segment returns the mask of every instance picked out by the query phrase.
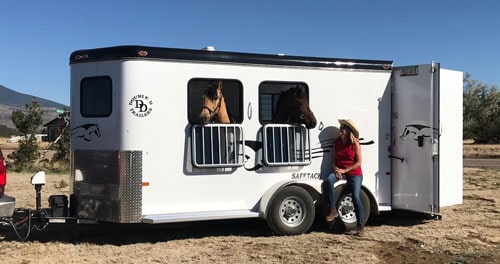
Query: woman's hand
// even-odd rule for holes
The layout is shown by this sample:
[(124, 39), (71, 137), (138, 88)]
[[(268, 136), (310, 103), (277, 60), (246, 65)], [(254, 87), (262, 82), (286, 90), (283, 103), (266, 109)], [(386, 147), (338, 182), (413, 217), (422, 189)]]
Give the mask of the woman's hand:
[(341, 169), (337, 167), (334, 168), (334, 169), (336, 173), (344, 174), (348, 171), (345, 169)]
[(346, 172), (345, 171), (344, 169), (337, 168), (339, 167), (334, 167), (334, 169), (337, 179), (340, 180), (342, 179), (342, 175)]

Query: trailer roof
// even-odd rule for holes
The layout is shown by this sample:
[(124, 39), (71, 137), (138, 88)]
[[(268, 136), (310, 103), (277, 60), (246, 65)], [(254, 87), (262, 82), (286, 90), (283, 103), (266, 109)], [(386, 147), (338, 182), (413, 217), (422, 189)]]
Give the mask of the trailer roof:
[(260, 65), (328, 68), (362, 69), (377, 70), (392, 70), (392, 61), (336, 58), (298, 56), (263, 54), (232, 52), (208, 50), (201, 50), (139, 46), (117, 46), (103, 48), (80, 50), (72, 52), (70, 59), (70, 64), (83, 63), (87, 62), (108, 60), (131, 59), (173, 60), (180, 61), (205, 62), (231, 63)]

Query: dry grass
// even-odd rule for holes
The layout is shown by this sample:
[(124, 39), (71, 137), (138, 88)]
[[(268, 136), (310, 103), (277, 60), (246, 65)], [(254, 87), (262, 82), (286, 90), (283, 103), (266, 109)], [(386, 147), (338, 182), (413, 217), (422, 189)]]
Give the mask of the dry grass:
[(471, 140), (464, 140), (463, 145), (463, 157), (466, 158), (500, 158), (500, 144), (476, 144)]
[[(0, 226), (0, 255), (3, 263), (241, 263), (412, 263), (416, 264), (467, 263), (499, 263), (500, 257), (500, 170), (476, 168), (464, 168), (463, 204), (441, 208), (442, 220), (431, 219), (423, 215), (400, 212), (392, 212), (372, 217), (366, 228), (367, 237), (359, 238), (328, 229), (322, 221), (317, 221), (307, 234), (296, 236), (276, 236), (270, 232), (264, 221), (253, 219), (225, 221), (198, 222), (183, 226), (116, 224), (104, 223), (92, 225), (50, 224), (48, 229), (40, 232), (34, 231), (28, 241), (18, 241), (10, 228)], [(10, 173), (6, 193), (15, 197), (19, 207), (35, 208), (35, 191), (29, 182), (31, 174), (21, 173)], [(42, 207), (48, 207), (48, 194), (70, 194), (70, 187), (61, 185), (61, 181), (69, 182), (69, 175), (47, 174), (42, 196)]]
[[(0, 149), (5, 150), (14, 150), (18, 149), (19, 145), (19, 143), (15, 142), (8, 142), (8, 138), (4, 138), (0, 137)], [(40, 149), (45, 149), (50, 144), (47, 142), (38, 142)]]
[(5, 150), (10, 150), (17, 149), (18, 147), (18, 143), (16, 143), (8, 142), (8, 139), (6, 138), (1, 138), (0, 136), (0, 149)]

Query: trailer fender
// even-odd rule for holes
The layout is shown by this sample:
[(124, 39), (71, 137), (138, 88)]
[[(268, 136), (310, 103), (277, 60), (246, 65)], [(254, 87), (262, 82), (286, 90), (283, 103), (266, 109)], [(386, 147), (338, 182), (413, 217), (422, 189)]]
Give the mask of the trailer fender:
[(302, 188), (308, 192), (311, 196), (316, 204), (319, 202), (321, 195), (321, 185), (323, 181), (306, 181), (308, 180), (300, 181), (302, 180), (294, 181), (285, 180), (276, 183), (267, 190), (261, 198), (258, 209), (260, 214), (264, 219), (267, 217), (267, 213), (269, 208), (269, 204), (272, 199), (274, 195), (284, 188), (290, 186), (298, 186)]
[[(378, 202), (375, 197), (375, 195), (370, 190), (370, 189), (363, 185), (361, 186), (361, 190), (365, 192), (367, 195), (369, 199), (370, 205), (370, 210), (371, 214), (377, 214), (377, 216), (380, 212), (379, 211)], [(336, 189), (336, 193), (337, 192), (342, 189), (343, 186), (347, 184), (347, 181), (345, 180), (340, 180), (335, 183), (334, 188)]]
[(370, 201), (370, 214), (376, 214), (376, 215), (380, 214), (378, 205), (378, 201), (376, 200), (375, 195), (371, 192), (369, 188), (367, 188), (364, 186), (362, 186), (362, 190), (366, 193)]

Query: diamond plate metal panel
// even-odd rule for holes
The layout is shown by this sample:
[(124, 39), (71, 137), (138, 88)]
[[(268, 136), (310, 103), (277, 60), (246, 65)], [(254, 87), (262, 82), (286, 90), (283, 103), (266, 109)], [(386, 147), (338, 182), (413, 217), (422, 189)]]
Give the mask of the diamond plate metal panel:
[(142, 151), (120, 151), (74, 150), (72, 162), (73, 192), (71, 204), (73, 208), (71, 209), (77, 217), (94, 219), (102, 221), (125, 223), (131, 223), (140, 222), (142, 217)]

